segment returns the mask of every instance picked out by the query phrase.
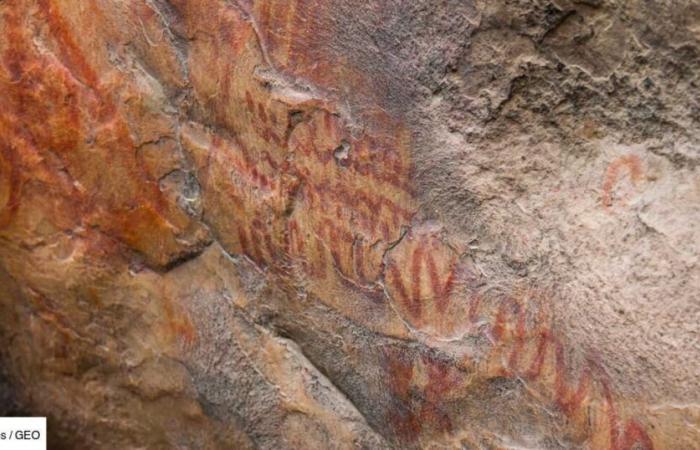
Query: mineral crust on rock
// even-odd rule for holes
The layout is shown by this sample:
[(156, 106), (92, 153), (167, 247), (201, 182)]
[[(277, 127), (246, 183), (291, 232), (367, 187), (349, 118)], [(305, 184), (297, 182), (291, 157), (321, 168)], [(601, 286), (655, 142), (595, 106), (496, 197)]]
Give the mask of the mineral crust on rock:
[(0, 414), (48, 415), (50, 448), (81, 449), (695, 449), (700, 445), (700, 4), (691, 0), (336, 0), (5, 0), (0, 9)]

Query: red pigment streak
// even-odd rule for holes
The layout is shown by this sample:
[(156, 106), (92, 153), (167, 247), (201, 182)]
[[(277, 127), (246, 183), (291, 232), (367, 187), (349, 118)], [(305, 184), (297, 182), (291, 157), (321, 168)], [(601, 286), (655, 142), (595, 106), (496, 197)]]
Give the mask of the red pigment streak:
[[(217, 98), (214, 104), (220, 116), (226, 117), (226, 107), (229, 103), (231, 98), (230, 92), (231, 92), (231, 76), (218, 77), (221, 85), (217, 92)], [(230, 58), (226, 58), (224, 73), (232, 73), (233, 71), (232, 67), (233, 63)], [(217, 47), (221, 47), (221, 44), (217, 38), (216, 43)], [(222, 26), (220, 30), (228, 29), (228, 27)]]
[[(447, 394), (457, 388), (464, 377), (446, 361), (441, 360), (429, 354), (422, 354), (417, 358), (410, 358), (403, 353), (395, 350), (385, 351), (385, 369), (388, 375), (389, 387), (396, 401), (391, 411), (389, 420), (399, 440), (406, 442), (415, 442), (423, 431), (429, 429), (442, 433), (449, 433), (453, 431), (453, 424), (443, 400)], [(414, 364), (421, 362), (426, 372), (426, 383), (422, 388), (414, 383)], [(420, 389), (423, 395), (414, 395), (415, 389)]]
[(388, 267), (390, 276), (393, 281), (392, 285), (398, 292), (399, 296), (399, 300), (403, 299), (402, 303), (405, 305), (409, 313), (415, 320), (419, 320), (421, 317), (421, 306), (420, 302), (416, 302), (411, 298), (405, 285), (401, 273), (395, 264), (396, 263), (391, 262)]
[[(59, 52), (62, 58), (64, 67), (70, 68), (70, 75), (78, 78), (81, 82), (92, 90), (92, 114), (97, 120), (107, 124), (112, 136), (108, 136), (112, 147), (120, 151), (111, 152), (115, 158), (119, 158), (122, 165), (127, 168), (132, 177), (130, 181), (134, 183), (138, 180), (147, 178), (145, 170), (132, 155), (133, 143), (130, 136), (130, 131), (123, 118), (117, 114), (117, 105), (110, 100), (111, 92), (106, 92), (101, 88), (98, 77), (92, 69), (77, 43), (73, 39), (71, 33), (71, 27), (60, 14), (54, 3), (50, 0), (40, 0), (40, 12), (45, 16), (49, 26), (49, 30), (59, 44)], [(131, 208), (138, 202), (146, 209), (152, 208), (157, 213), (158, 217), (153, 217), (151, 223), (144, 223), (144, 227), (155, 227), (163, 230), (167, 221), (164, 216), (167, 209), (167, 201), (155, 183), (147, 183), (142, 186), (146, 192), (125, 206), (124, 202), (109, 205), (111, 209), (109, 213), (119, 215), (119, 211), (124, 208)], [(127, 230), (117, 225), (113, 232), (126, 243), (137, 248), (141, 245), (136, 236), (131, 236)], [(66, 154), (75, 147), (74, 145), (52, 146), (62, 154)], [(95, 4), (90, 3), (96, 14), (100, 13)], [(79, 125), (70, 129), (79, 130)], [(66, 165), (70, 167), (69, 160)]]
[(301, 129), (305, 131), (300, 138), (298, 135), (300, 133), (294, 133), (291, 138), (290, 142), (293, 150), (300, 149), (303, 155), (309, 157), (315, 154), (315, 150), (313, 141), (313, 137), (309, 128), (305, 127), (306, 128)]
[(458, 384), (460, 380), (459, 375), (447, 362), (438, 360), (428, 355), (423, 355), (422, 359), (427, 368), (428, 376), (428, 382), (424, 389), (425, 395), (425, 401), (420, 411), (419, 416), (422, 420), (422, 422), (433, 423), (437, 425), (437, 430), (441, 432), (452, 432), (452, 422), (446, 410), (441, 406), (442, 400), (446, 394), (455, 388)]
[(25, 72), (26, 56), (19, 48), (17, 44), (24, 41), (21, 24), (17, 12), (14, 8), (7, 8), (3, 18), (6, 26), (5, 32), (7, 37), (7, 42), (14, 43), (8, 47), (4, 55), (4, 59), (6, 62), (6, 66), (11, 76), (11, 82), (18, 82), (22, 77)]
[(252, 219), (251, 226), (249, 230), (249, 235), (251, 236), (251, 240), (254, 259), (259, 263), (263, 263), (264, 260), (262, 252), (262, 248), (265, 243), (267, 233), (265, 233), (263, 225), (258, 218)]
[(353, 247), (353, 255), (355, 270), (355, 274), (362, 284), (367, 284), (366, 276), (364, 272), (364, 266), (365, 260), (364, 251), (364, 247), (361, 240), (357, 240)]
[(246, 91), (245, 96), (246, 106), (248, 111), (250, 112), (254, 112), (254, 108), (255, 108), (253, 99), (249, 91)]
[[(564, 413), (570, 416), (582, 406), (584, 400), (590, 391), (592, 379), (590, 366), (586, 367), (581, 374), (577, 388), (572, 389), (567, 385), (566, 378), (567, 367), (565, 361), (563, 345), (549, 332), (545, 332), (541, 336), (534, 362), (529, 371), (529, 376), (533, 378), (540, 376), (543, 359), (549, 344), (554, 346), (555, 356), (555, 384), (554, 401)], [(608, 417), (610, 429), (610, 450), (631, 450), (636, 447), (645, 450), (653, 450), (654, 446), (650, 438), (642, 426), (636, 420), (629, 420), (624, 426), (620, 426), (620, 421), (609, 384), (604, 373), (597, 381), (602, 386), (604, 400), (608, 407)]]
[(310, 187), (324, 197), (328, 197), (345, 203), (355, 208), (359, 208), (361, 203), (365, 205), (367, 211), (355, 211), (359, 214), (365, 214), (371, 223), (375, 223), (377, 215), (380, 217), (385, 207), (391, 214), (397, 215), (406, 220), (410, 220), (414, 216), (414, 212), (408, 210), (398, 205), (394, 202), (384, 197), (378, 197), (376, 193), (371, 194), (358, 189), (351, 190), (337, 183), (333, 184), (327, 180), (316, 182), (308, 180)]
[(612, 206), (612, 191), (619, 177), (621, 168), (626, 168), (630, 174), (631, 181), (635, 185), (638, 183), (642, 175), (642, 170), (640, 158), (636, 155), (627, 155), (617, 159), (611, 163), (608, 167), (602, 189), (602, 202), (603, 206), (608, 207)]
[(314, 275), (321, 279), (325, 279), (327, 264), (324, 251), (325, 251), (321, 241), (318, 239), (316, 239), (316, 247), (318, 258), (317, 265), (313, 269)]
[[(74, 218), (82, 216), (76, 205), (87, 206), (82, 195), (76, 189), (64, 155), (66, 149), (74, 149), (77, 138), (77, 133), (51, 133), (52, 129), (44, 126), (49, 119), (47, 108), (36, 96), (36, 91), (42, 91), (50, 102), (61, 106), (60, 113), (55, 114), (62, 120), (60, 124), (68, 130), (79, 130), (80, 126), (74, 95), (67, 101), (66, 96), (74, 93), (76, 88), (68, 71), (57, 64), (50, 65), (51, 72), (47, 73), (44, 67), (51, 63), (44, 58), (27, 58), (32, 51), (27, 43), (16, 11), (7, 11), (3, 17), (11, 47), (2, 56), (9, 75), (9, 85), (4, 86), (6, 96), (0, 96), (0, 108), (6, 112), (0, 116), (0, 125), (5, 141), (0, 147), (0, 178), (8, 187), (8, 197), (0, 213), (0, 229), (9, 226), (21, 203), (21, 191), (24, 177), (23, 168), (28, 176), (37, 177), (39, 171), (49, 170), (52, 177), (61, 170), (57, 182), (63, 184), (62, 197), (72, 197), (71, 206), (76, 207)], [(40, 167), (24, 167), (22, 155), (41, 155)], [(32, 124), (42, 124), (33, 128)]]
[[(389, 227), (385, 221), (381, 221), (381, 230), (382, 236), (385, 241), (390, 241), (391, 238), (390, 233)], [(395, 225), (395, 228), (398, 228), (398, 225)]]
[(333, 130), (333, 125), (331, 122), (331, 118), (330, 114), (325, 114), (323, 115), (323, 119), (325, 130), (327, 135), (331, 136), (333, 134), (334, 128)]
[(354, 240), (352, 234), (348, 231), (342, 228), (331, 220), (325, 217), (322, 222), (322, 229), (326, 231), (326, 235), (329, 241), (329, 245), (331, 248), (338, 249), (338, 244), (352, 244)]
[(410, 403), (411, 395), (411, 387), (414, 369), (413, 362), (404, 356), (401, 352), (391, 349), (385, 351), (385, 369), (388, 374), (388, 379), (389, 387), (392, 393), (398, 401), (398, 409), (391, 414), (390, 420), (396, 433), (403, 440), (412, 441), (418, 438), (421, 431), (422, 427), (420, 422)]
[(428, 253), (426, 260), (431, 281), (431, 285), (435, 296), (436, 305), (438, 312), (443, 313), (445, 312), (448, 305), (450, 294), (451, 296), (454, 280), (455, 263), (451, 263), (444, 285), (441, 286), (435, 262), (432, 253)]
[(295, 255), (299, 255), (303, 254), (304, 248), (304, 242), (300, 232), (299, 223), (294, 219), (292, 219), (287, 222), (288, 232), (286, 236), (287, 242), (287, 247), (286, 251), (290, 254)]
[(337, 246), (331, 244), (329, 245), (334, 267), (345, 277), (349, 277), (350, 274), (348, 272), (345, 268)]
[(459, 380), (453, 368), (445, 361), (440, 360), (430, 355), (421, 355), (423, 363), (427, 366), (428, 372), (428, 383), (426, 386), (425, 391), (429, 399), (438, 400), (445, 394), (455, 387)]
[(510, 356), (508, 364), (510, 368), (514, 368), (518, 366), (519, 355), (523, 350), (526, 331), (526, 317), (525, 308), (518, 306), (518, 319), (516, 327), (516, 333), (515, 344)]
[[(260, 120), (264, 123), (267, 123), (268, 119), (265, 110), (264, 106), (260, 103), (258, 103), (258, 116)], [(229, 78), (227, 77), (226, 77), (227, 79)]]
[(613, 450), (619, 450), (618, 446), (619, 438), (619, 419), (609, 385), (606, 379), (599, 380), (599, 382), (602, 387), (604, 399), (608, 407), (608, 417), (610, 429), (610, 448)]
[(0, 164), (0, 179), (4, 178), (8, 180), (9, 192), (8, 199), (5, 205), (0, 210), (0, 229), (4, 228), (11, 222), (19, 207), (20, 203), (21, 180), (19, 166), (15, 153), (4, 145), (0, 145), (0, 156), (4, 161), (4, 167)]
[[(279, 170), (279, 165), (273, 160), (269, 152), (268, 151), (264, 151), (261, 153), (261, 157), (263, 161), (267, 162), (270, 167), (275, 171)], [(281, 171), (285, 172), (288, 170), (284, 169)]]
[[(610, 450), (631, 450), (635, 449), (648, 450), (653, 450), (654, 448), (652, 441), (641, 425), (636, 421), (632, 419), (621, 426), (619, 416), (616, 409), (610, 387), (603, 373), (604, 378), (598, 380), (603, 389), (604, 399), (608, 406), (608, 417), (610, 429)], [(622, 429), (622, 434), (619, 433)]]
[(505, 308), (502, 304), (497, 313), (495, 322), (492, 328), (492, 334), (496, 342), (501, 340), (503, 336), (505, 324)]
[(393, 350), (386, 351), (388, 370), (392, 375), (389, 379), (389, 385), (393, 393), (402, 398), (407, 398), (410, 394), (411, 381), (413, 377), (413, 372), (414, 370), (413, 363), (402, 355), (401, 352)]
[[(571, 415), (581, 404), (585, 398), (590, 388), (590, 369), (585, 368), (579, 380), (579, 386), (574, 390), (570, 389), (566, 382), (567, 369), (564, 356), (564, 346), (548, 331), (544, 331), (540, 334), (534, 358), (529, 368), (522, 375), (530, 379), (535, 379), (542, 375), (542, 369), (548, 348), (554, 346), (555, 364), (555, 378), (554, 401), (566, 415)], [(515, 345), (509, 359), (508, 368), (513, 370), (517, 374), (521, 373), (518, 368), (519, 356), (524, 347), (525, 325), (525, 311), (521, 309), (518, 319)]]
[(539, 376), (541, 373), (544, 362), (549, 341), (550, 341), (550, 334), (548, 330), (541, 331), (535, 357), (530, 368), (527, 371), (525, 375), (528, 378), (533, 379)]
[(40, 12), (45, 15), (52, 33), (61, 45), (59, 50), (62, 54), (67, 66), (71, 67), (72, 71), (80, 76), (82, 82), (97, 91), (99, 90), (98, 77), (87, 61), (79, 47), (73, 38), (70, 26), (65, 21), (56, 8), (51, 0), (38, 0), (39, 7)]
[(634, 420), (629, 420), (624, 428), (623, 434), (618, 441), (616, 450), (632, 450), (636, 449), (641, 450), (653, 450), (654, 448), (653, 443), (641, 424)]
[(268, 137), (268, 142), (272, 142), (278, 146), (281, 147), (283, 146), (283, 140), (279, 137), (278, 137), (274, 131), (268, 128), (265, 131), (265, 133)]
[[(399, 162), (391, 166), (377, 162), (361, 162), (359, 158), (352, 157), (345, 162), (347, 169), (362, 176), (366, 176), (378, 181), (386, 183), (406, 193), (410, 192), (407, 180), (408, 173), (403, 169), (403, 165)], [(333, 159), (332, 152), (323, 146), (320, 148), (314, 144), (316, 140), (320, 140), (316, 123), (316, 121), (312, 121), (304, 128), (303, 141), (299, 141), (298, 132), (294, 133), (290, 140), (291, 148), (298, 148), (307, 156), (313, 156), (318, 161), (325, 165), (330, 163)], [(364, 143), (352, 140), (352, 147), (358, 151), (368, 146)], [(332, 127), (327, 132), (334, 135), (338, 134), (335, 123), (331, 121)], [(372, 155), (387, 153), (391, 153), (388, 151), (374, 151)], [(402, 167), (400, 171), (395, 170), (398, 167)]]
[(176, 312), (171, 299), (164, 295), (163, 296), (163, 306), (168, 326), (172, 333), (181, 340), (185, 347), (189, 347), (195, 343), (197, 339), (197, 332), (189, 319), (186, 315)]
[[(451, 262), (445, 278), (441, 279), (433, 250), (429, 245), (427, 241), (423, 239), (415, 247), (410, 255), (410, 291), (405, 287), (403, 275), (392, 262), (390, 268), (391, 274), (389, 286), (407, 294), (399, 296), (401, 302), (411, 314), (413, 319), (420, 319), (422, 312), (422, 302), (431, 301), (439, 314), (445, 314), (449, 305), (455, 281), (456, 261)], [(429, 295), (423, 295), (424, 281), (427, 281), (430, 291)], [(427, 276), (427, 280), (423, 277)]]
[(566, 367), (563, 361), (563, 354), (560, 358), (558, 347), (557, 352), (555, 388), (555, 401), (558, 407), (566, 414), (570, 416), (580, 408), (591, 387), (591, 379), (590, 370), (587, 368), (584, 369), (579, 379), (579, 383), (576, 389), (570, 389), (566, 382)]
[(264, 232), (264, 241), (266, 249), (271, 258), (274, 258), (275, 253), (275, 248), (273, 245), (272, 237), (270, 232), (266, 232), (265, 234)]
[[(588, 364), (582, 371), (577, 386), (569, 386), (567, 379), (568, 368), (565, 359), (565, 348), (551, 330), (542, 330), (537, 337), (535, 353), (529, 364), (522, 364), (527, 368), (523, 370), (519, 368), (520, 360), (519, 356), (525, 348), (526, 326), (526, 310), (514, 299), (510, 299), (517, 307), (518, 314), (516, 315), (514, 345), (508, 360), (506, 373), (510, 376), (521, 376), (533, 381), (545, 376), (543, 372), (545, 359), (548, 351), (554, 351), (555, 374), (553, 394), (553, 403), (567, 416), (572, 417), (583, 407), (584, 401), (592, 393), (591, 389), (593, 381), (597, 381), (603, 389), (603, 400), (607, 406), (610, 435), (610, 450), (632, 450), (638, 448), (644, 450), (654, 450), (653, 442), (641, 424), (632, 418), (622, 426), (607, 377), (597, 365)], [(490, 331), (498, 341), (503, 340), (506, 328), (511, 322), (512, 315), (508, 314), (506, 302), (500, 304)], [(480, 297), (475, 297), (470, 301), (469, 318), (472, 323), (476, 322), (481, 302)], [(600, 375), (594, 380), (592, 375), (594, 370)]]
[[(242, 157), (237, 156), (239, 152), (223, 151), (215, 152), (217, 160), (221, 162), (223, 167), (229, 167), (236, 172), (237, 179), (245, 180), (247, 184), (258, 188), (262, 190), (269, 191), (271, 184), (270, 178), (262, 173), (255, 164), (250, 162), (243, 151)], [(220, 138), (215, 138), (212, 140), (214, 148), (222, 148), (223, 144)], [(240, 198), (236, 196), (232, 199), (236, 201), (238, 206), (241, 207)], [(244, 147), (236, 143), (242, 150)]]
[(247, 254), (249, 255), (250, 253), (248, 242), (247, 234), (244, 227), (240, 226), (238, 229), (238, 233), (239, 243), (241, 247), (242, 253)]
[(248, 255), (251, 256), (258, 264), (262, 264), (264, 261), (260, 245), (261, 240), (258, 232), (254, 229), (250, 229), (249, 234), (251, 238), (252, 253)]

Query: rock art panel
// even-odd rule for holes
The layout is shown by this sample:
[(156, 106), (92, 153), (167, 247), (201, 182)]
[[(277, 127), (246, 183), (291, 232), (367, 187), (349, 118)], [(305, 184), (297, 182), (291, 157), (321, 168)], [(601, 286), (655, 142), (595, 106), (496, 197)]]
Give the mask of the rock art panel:
[[(610, 59), (607, 36), (619, 44), (637, 16), (613, 2), (448, 2), (438, 5), (425, 2), (149, 0), (78, 2), (58, 0), (19, 0), (0, 4), (0, 108), (0, 342), (11, 344), (0, 352), (14, 396), (25, 411), (48, 416), (52, 443), (67, 448), (580, 448), (618, 450), (692, 448), (700, 441), (693, 363), (663, 366), (663, 349), (639, 356), (647, 345), (666, 348), (661, 335), (636, 335), (659, 305), (629, 302), (627, 288), (672, 293), (678, 327), (670, 332), (671, 345), (685, 350), (689, 361), (698, 355), (695, 253), (687, 249), (680, 260), (669, 254), (681, 235), (694, 239), (692, 199), (698, 199), (696, 157), (661, 142), (647, 142), (647, 131), (625, 136), (619, 116), (641, 114), (633, 103), (587, 103), (583, 91), (638, 94)], [(673, 35), (645, 41), (650, 68), (674, 72), (682, 84), (692, 69), (663, 63), (682, 48), (687, 61), (698, 61), (696, 32), (692, 44), (680, 44)], [(664, 191), (657, 179), (678, 187), (692, 206), (677, 205), (675, 222), (658, 222), (654, 210)], [(585, 47), (585, 55), (605, 53), (606, 70), (591, 73), (569, 62), (571, 45)], [(601, 136), (600, 126), (634, 152), (598, 153), (588, 141)], [(599, 247), (611, 241), (624, 263), (615, 270), (638, 281), (621, 287), (607, 273), (613, 261)], [(662, 136), (695, 140), (697, 128), (692, 118), (675, 128), (653, 128)], [(673, 15), (659, 20), (693, 31), (692, 22)], [(641, 233), (638, 247), (617, 235), (618, 230)], [(667, 273), (675, 292), (647, 279)], [(643, 274), (638, 265), (653, 259), (667, 261)], [(635, 2), (644, 17), (655, 17), (655, 7)], [(609, 320), (621, 321), (619, 333), (601, 328)], [(659, 123), (683, 122), (676, 110)], [(649, 106), (660, 115), (670, 113), (661, 106)], [(596, 86), (606, 72), (610, 85)], [(561, 35), (578, 30), (572, 42)], [(667, 90), (659, 98), (678, 99)]]

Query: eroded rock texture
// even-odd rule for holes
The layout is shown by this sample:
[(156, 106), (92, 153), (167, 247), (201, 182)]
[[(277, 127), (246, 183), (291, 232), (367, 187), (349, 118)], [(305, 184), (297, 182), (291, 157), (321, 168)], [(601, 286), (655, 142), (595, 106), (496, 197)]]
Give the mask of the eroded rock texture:
[(700, 448), (700, 229), (700, 90), (700, 6), (693, 0), (512, 1), (508, 0), (7, 0), (0, 2), (0, 333), (4, 370), (0, 398), (34, 414), (48, 415), (53, 447), (115, 449), (575, 448), (620, 450)]

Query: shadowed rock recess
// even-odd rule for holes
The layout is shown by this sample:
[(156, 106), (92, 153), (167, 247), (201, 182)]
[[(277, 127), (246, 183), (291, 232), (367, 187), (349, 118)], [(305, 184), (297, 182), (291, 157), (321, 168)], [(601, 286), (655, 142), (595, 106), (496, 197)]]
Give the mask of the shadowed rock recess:
[(0, 0), (0, 238), (0, 413), (48, 416), (50, 449), (699, 449), (700, 440), (700, 4), (692, 0)]

